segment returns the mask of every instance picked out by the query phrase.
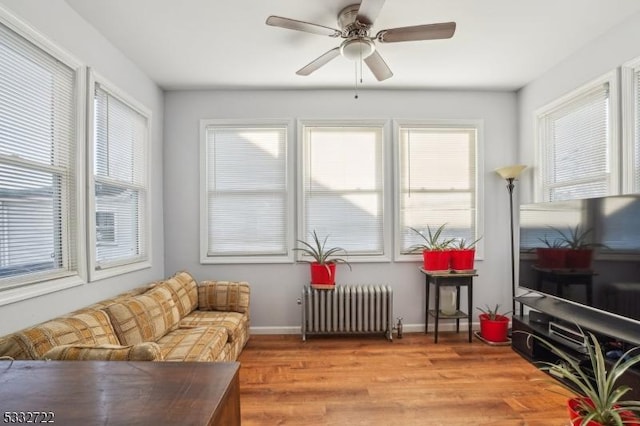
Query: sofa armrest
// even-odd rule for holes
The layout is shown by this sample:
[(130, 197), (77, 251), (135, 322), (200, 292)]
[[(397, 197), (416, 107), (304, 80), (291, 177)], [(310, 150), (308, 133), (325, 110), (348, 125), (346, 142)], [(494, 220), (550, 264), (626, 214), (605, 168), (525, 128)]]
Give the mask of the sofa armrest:
[(250, 296), (250, 285), (246, 282), (212, 281), (202, 281), (198, 287), (198, 309), (208, 311), (212, 310), (219, 311), (231, 311), (249, 314)]
[(145, 342), (139, 344), (127, 346), (113, 345), (82, 345), (76, 344), (56, 346), (45, 353), (41, 358), (47, 360), (92, 360), (115, 361), (162, 361), (163, 357), (160, 348), (156, 342)]

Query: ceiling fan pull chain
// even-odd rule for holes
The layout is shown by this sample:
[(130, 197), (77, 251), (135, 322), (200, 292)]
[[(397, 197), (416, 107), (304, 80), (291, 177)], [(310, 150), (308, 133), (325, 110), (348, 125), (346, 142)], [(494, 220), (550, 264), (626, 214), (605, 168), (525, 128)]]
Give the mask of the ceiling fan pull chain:
[(355, 66), (354, 71), (355, 77), (354, 86), (354, 90), (355, 94), (353, 98), (358, 99), (358, 62), (356, 61), (354, 61), (354, 66)]

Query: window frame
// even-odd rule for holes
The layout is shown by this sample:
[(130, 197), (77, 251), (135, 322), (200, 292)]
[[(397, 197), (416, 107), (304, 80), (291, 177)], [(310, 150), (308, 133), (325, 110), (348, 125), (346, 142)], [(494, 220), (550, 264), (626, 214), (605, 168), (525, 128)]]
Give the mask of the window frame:
[(622, 193), (635, 193), (640, 192), (640, 187), (636, 187), (636, 175), (640, 174), (640, 170), (636, 169), (635, 161), (635, 157), (640, 155), (637, 151), (640, 150), (640, 134), (637, 133), (640, 128), (640, 89), (638, 81), (640, 78), (640, 56), (623, 64), (621, 68), (621, 119), (622, 147), (623, 161), (621, 165), (623, 169), (622, 182)]
[(533, 117), (535, 150), (534, 185), (534, 199), (538, 202), (550, 201), (549, 190), (545, 184), (546, 164), (544, 160), (545, 154), (547, 148), (542, 124), (543, 116), (547, 115), (572, 102), (581, 96), (605, 84), (609, 84), (609, 115), (608, 119), (609, 139), (609, 161), (607, 165), (609, 171), (607, 183), (608, 191), (607, 195), (615, 195), (620, 194), (621, 178), (621, 153), (619, 131), (620, 110), (618, 74), (617, 69), (606, 73), (588, 82), (534, 111)]
[(68, 67), (74, 75), (74, 97), (73, 106), (75, 114), (74, 139), (72, 143), (76, 162), (70, 164), (70, 168), (74, 168), (75, 174), (75, 193), (69, 196), (75, 198), (75, 204), (70, 204), (76, 212), (76, 229), (66, 229), (70, 223), (63, 219), (62, 225), (65, 230), (62, 234), (63, 246), (75, 245), (76, 263), (75, 271), (46, 273), (36, 274), (26, 279), (22, 279), (18, 276), (10, 282), (0, 287), (0, 306), (24, 300), (81, 285), (87, 283), (85, 207), (85, 161), (86, 91), (86, 68), (84, 64), (69, 53), (50, 41), (43, 35), (0, 5), (0, 23), (33, 46)]
[(401, 237), (402, 233), (400, 215), (401, 199), (402, 195), (401, 184), (401, 172), (400, 133), (403, 127), (421, 128), (448, 128), (475, 129), (476, 133), (475, 148), (475, 176), (476, 182), (475, 193), (475, 217), (476, 227), (475, 232), (476, 238), (481, 238), (476, 244), (476, 260), (484, 260), (484, 234), (484, 120), (480, 119), (428, 119), (424, 120), (394, 120), (394, 144), (393, 148), (394, 162), (394, 222), (393, 226), (394, 232), (394, 262), (414, 262), (422, 260), (421, 253), (413, 254), (402, 253)]
[[(293, 249), (294, 245), (294, 223), (296, 218), (294, 198), (295, 189), (294, 164), (294, 122), (289, 119), (200, 119), (200, 187), (199, 191), (200, 205), (199, 213), (200, 225), (199, 241), (200, 247), (200, 264), (239, 264), (294, 263)], [(207, 163), (207, 128), (212, 126), (234, 128), (244, 127), (248, 129), (264, 127), (285, 128), (286, 146), (285, 195), (286, 199), (285, 228), (285, 234), (286, 253), (269, 255), (228, 255), (208, 256), (208, 237), (209, 233), (208, 214), (208, 186), (207, 178), (209, 165)]]
[[(306, 233), (305, 208), (304, 175), (305, 171), (306, 143), (304, 137), (306, 127), (373, 127), (380, 128), (382, 138), (380, 150), (381, 180), (382, 233), (382, 253), (374, 255), (348, 253), (340, 257), (347, 259), (350, 263), (390, 262), (392, 258), (392, 248), (391, 211), (390, 175), (392, 157), (388, 151), (392, 141), (391, 128), (391, 120), (387, 119), (297, 119), (297, 145), (298, 149), (297, 156), (297, 186), (296, 190), (297, 202), (297, 235), (300, 240), (308, 241), (311, 236)], [(296, 261), (308, 261), (299, 250), (296, 254)], [(332, 244), (329, 239), (329, 246), (340, 245)]]
[[(87, 141), (86, 172), (88, 181), (87, 188), (87, 225), (89, 262), (89, 280), (92, 282), (152, 267), (151, 205), (151, 144), (152, 114), (150, 110), (131, 96), (119, 88), (93, 69), (89, 69), (87, 89), (87, 130), (86, 135)], [(109, 263), (103, 267), (98, 264), (97, 259), (96, 210), (94, 156), (96, 147), (95, 132), (95, 110), (94, 101), (96, 84), (100, 86), (103, 90), (146, 118), (146, 137), (144, 149), (144, 159), (146, 171), (145, 187), (146, 193), (145, 207), (141, 213), (143, 217), (139, 219), (139, 232), (144, 240), (142, 244), (146, 249), (146, 254), (138, 257)]]

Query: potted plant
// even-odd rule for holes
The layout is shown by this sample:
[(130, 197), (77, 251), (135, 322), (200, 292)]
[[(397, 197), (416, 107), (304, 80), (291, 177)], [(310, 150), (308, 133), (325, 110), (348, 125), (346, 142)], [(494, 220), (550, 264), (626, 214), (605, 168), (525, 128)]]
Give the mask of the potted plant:
[(537, 259), (536, 266), (547, 269), (560, 269), (565, 268), (566, 262), (566, 257), (568, 250), (565, 246), (565, 244), (562, 240), (557, 239), (550, 241), (545, 234), (544, 238), (538, 238), (545, 246), (536, 248), (536, 253)]
[(500, 306), (497, 304), (493, 310), (486, 304), (486, 309), (480, 308), (476, 308), (482, 312), (479, 316), (480, 324), (480, 335), (487, 341), (496, 343), (505, 342), (508, 340), (508, 335), (509, 317), (505, 316), (512, 311), (500, 314), (498, 311)]
[(312, 232), (313, 240), (313, 245), (302, 240), (296, 240), (304, 246), (293, 249), (302, 252), (307, 256), (312, 257), (312, 261), (302, 260), (310, 263), (311, 281), (311, 286), (315, 288), (333, 288), (335, 285), (335, 268), (337, 263), (345, 263), (351, 271), (351, 265), (344, 259), (334, 255), (341, 253), (347, 254), (345, 249), (338, 247), (326, 247), (328, 235), (321, 241), (315, 230)]
[(458, 272), (468, 272), (474, 270), (475, 250), (475, 246), (482, 237), (481, 237), (468, 244), (464, 238), (458, 239), (452, 246), (450, 254), (450, 266), (453, 271)]
[(572, 426), (607, 426), (640, 425), (640, 401), (623, 401), (622, 397), (631, 389), (626, 385), (618, 385), (617, 382), (628, 369), (640, 363), (640, 357), (639, 348), (631, 348), (624, 353), (614, 362), (608, 364), (600, 344), (594, 334), (589, 332), (585, 337), (587, 355), (586, 359), (582, 361), (564, 351), (540, 336), (529, 334), (529, 338), (534, 338), (540, 342), (559, 358), (557, 362), (540, 362), (542, 369), (559, 378), (579, 392), (580, 396), (571, 396), (567, 403)]
[(427, 226), (427, 235), (413, 227), (409, 228), (416, 233), (424, 240), (423, 243), (413, 245), (409, 249), (409, 253), (421, 251), (423, 254), (423, 269), (430, 272), (438, 272), (449, 271), (450, 255), (449, 248), (453, 240), (452, 238), (448, 239), (443, 238), (442, 233), (444, 231), (446, 224), (443, 224), (434, 231), (431, 230), (430, 226)]
[(575, 228), (569, 228), (566, 233), (559, 229), (552, 227), (560, 236), (559, 240), (567, 250), (565, 262), (565, 267), (573, 269), (591, 269), (593, 247), (607, 247), (603, 244), (590, 242), (588, 237), (592, 230), (591, 228), (583, 230), (578, 224)]

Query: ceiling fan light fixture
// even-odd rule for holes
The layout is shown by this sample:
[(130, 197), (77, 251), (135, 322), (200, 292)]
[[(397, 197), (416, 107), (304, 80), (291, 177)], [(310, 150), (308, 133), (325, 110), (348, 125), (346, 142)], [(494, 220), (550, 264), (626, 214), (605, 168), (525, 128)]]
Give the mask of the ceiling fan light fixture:
[(341, 54), (346, 58), (350, 60), (357, 60), (364, 59), (370, 56), (375, 50), (375, 46), (372, 40), (365, 38), (359, 37), (355, 37), (346, 40), (341, 44), (340, 49)]

